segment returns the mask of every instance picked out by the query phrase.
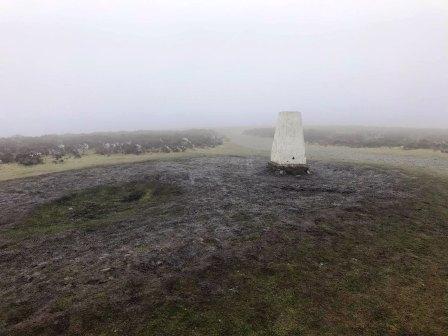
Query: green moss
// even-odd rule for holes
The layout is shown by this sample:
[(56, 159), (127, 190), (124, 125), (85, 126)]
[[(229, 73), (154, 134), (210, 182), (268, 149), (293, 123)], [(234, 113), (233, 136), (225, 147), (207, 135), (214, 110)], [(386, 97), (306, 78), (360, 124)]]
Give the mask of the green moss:
[(73, 295), (68, 295), (64, 296), (58, 297), (53, 307), (54, 310), (57, 311), (64, 311), (70, 308), (73, 304), (75, 300), (75, 296)]
[(173, 186), (158, 185), (150, 181), (139, 181), (125, 184), (95, 187), (65, 196), (55, 201), (41, 205), (34, 210), (22, 225), (6, 231), (7, 235), (12, 238), (22, 238), (40, 234), (55, 234), (62, 231), (75, 228), (91, 231), (127, 218), (135, 212), (146, 208), (155, 202), (165, 202), (174, 193), (178, 192), (177, 188)]

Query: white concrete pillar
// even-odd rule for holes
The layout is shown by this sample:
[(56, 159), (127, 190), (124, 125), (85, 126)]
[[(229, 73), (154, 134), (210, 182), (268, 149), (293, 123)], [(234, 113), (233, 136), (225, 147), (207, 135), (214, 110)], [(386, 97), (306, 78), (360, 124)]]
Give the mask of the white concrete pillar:
[(305, 144), (304, 137), (301, 114), (300, 112), (280, 112), (278, 118), (271, 153), (271, 163), (280, 166), (301, 166), (306, 165)]

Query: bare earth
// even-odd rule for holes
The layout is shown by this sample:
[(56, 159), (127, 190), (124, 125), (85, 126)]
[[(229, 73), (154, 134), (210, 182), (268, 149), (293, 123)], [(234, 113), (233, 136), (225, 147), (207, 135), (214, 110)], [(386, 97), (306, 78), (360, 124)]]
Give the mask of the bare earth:
[[(188, 274), (200, 273), (230, 260), (250, 260), (255, 252), (252, 245), (243, 243), (251, 237), (268, 236), (276, 225), (297, 235), (299, 231), (313, 233), (321, 221), (332, 218), (338, 223), (347, 214), (357, 213), (358, 225), (369, 225), (363, 208), (374, 202), (376, 211), (392, 208), (413, 198), (415, 192), (404, 187), (402, 173), (395, 171), (386, 173), (380, 170), (332, 163), (312, 162), (313, 174), (304, 177), (278, 176), (268, 173), (264, 158), (221, 157), (217, 158), (199, 158), (166, 162), (151, 162), (86, 169), (0, 183), (0, 209), (3, 229), (18, 225), (28, 212), (37, 206), (78, 190), (104, 184), (113, 184), (135, 180), (153, 179), (162, 184), (174, 184), (181, 190), (163, 203), (144, 206), (137, 212), (91, 231), (76, 227), (51, 235), (34, 235), (17, 240), (2, 234), (0, 258), (0, 292), (2, 297), (0, 310), (12, 314), (5, 317), (5, 330), (18, 333), (43, 328), (46, 334), (55, 334), (82, 329), (72, 318), (94, 304), (88, 299), (102, 292), (115, 305), (125, 305), (127, 310), (139, 309), (139, 303), (133, 298), (163, 292), (160, 297), (151, 297), (154, 304), (170, 299), (169, 283)], [(220, 291), (220, 284), (205, 281), (202, 285), (209, 296)], [(70, 307), (58, 310), (58, 302), (67, 297), (73, 302)], [(18, 318), (13, 312), (21, 309), (25, 311)], [(127, 286), (138, 284), (135, 293)]]

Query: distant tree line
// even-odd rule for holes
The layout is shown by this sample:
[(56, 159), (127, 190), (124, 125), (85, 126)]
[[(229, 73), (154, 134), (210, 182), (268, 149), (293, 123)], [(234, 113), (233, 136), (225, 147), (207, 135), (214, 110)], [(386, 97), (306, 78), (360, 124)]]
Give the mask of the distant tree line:
[[(448, 154), (448, 130), (444, 129), (426, 129), (371, 127), (329, 127), (310, 127), (304, 129), (305, 140), (309, 143), (313, 143), (323, 145), (336, 145), (352, 147), (401, 147), (404, 149), (427, 149), (438, 150)], [(273, 137), (275, 130), (272, 126), (271, 128), (257, 128), (244, 130), (242, 134), (263, 137)]]
[(0, 138), (0, 163), (17, 163), (25, 165), (33, 165), (43, 163), (43, 156), (51, 156), (54, 163), (62, 163), (66, 157), (78, 158), (89, 153), (94, 153), (103, 155), (120, 154), (133, 154), (137, 155), (145, 153), (166, 152), (180, 152), (192, 148), (214, 147), (223, 143), (223, 139), (211, 130), (184, 130), (182, 131), (146, 131), (124, 132), (108, 132), (85, 134), (48, 135), (36, 137), (17, 136), (6, 138)]

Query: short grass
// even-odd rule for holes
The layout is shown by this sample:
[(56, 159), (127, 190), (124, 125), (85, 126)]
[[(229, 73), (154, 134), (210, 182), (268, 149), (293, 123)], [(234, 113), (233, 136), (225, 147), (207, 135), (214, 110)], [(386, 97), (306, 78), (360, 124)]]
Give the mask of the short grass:
[(117, 164), (159, 160), (176, 159), (203, 156), (232, 155), (247, 155), (258, 154), (254, 150), (231, 143), (227, 142), (222, 145), (212, 148), (201, 148), (175, 153), (148, 153), (140, 155), (133, 155), (115, 154), (108, 156), (106, 155), (90, 154), (77, 159), (72, 157), (68, 158), (62, 163), (53, 163), (51, 157), (46, 157), (43, 164), (32, 166), (25, 166), (17, 164), (0, 164), (0, 181), (35, 176), (45, 174), (98, 166), (113, 165)]
[[(438, 151), (430, 149), (416, 149), (406, 150), (400, 147), (353, 147), (330, 145), (326, 146), (312, 143), (307, 143), (307, 149), (313, 159), (321, 159), (321, 154), (325, 154), (332, 151), (336, 153), (340, 152), (341, 149), (350, 151), (355, 154), (366, 154), (389, 155), (401, 157), (406, 156), (421, 158), (435, 158), (448, 159), (448, 154)], [(273, 139), (249, 135), (242, 134), (243, 129), (239, 128), (228, 128), (219, 130), (228, 137), (230, 141), (241, 146), (255, 149), (264, 154), (269, 154), (271, 149)], [(327, 149), (326, 152), (322, 150)]]
[[(439, 175), (448, 177), (448, 154), (428, 149), (405, 150), (401, 148), (380, 147), (374, 148), (355, 148), (343, 146), (325, 146), (314, 144), (306, 144), (306, 151), (307, 159), (312, 160), (342, 162), (360, 164), (377, 164), (413, 170), (414, 171)], [(228, 137), (231, 142), (243, 147), (252, 148), (259, 155), (269, 156), (272, 144), (272, 138), (267, 138), (247, 135), (240, 133), (244, 130), (240, 128), (229, 128), (219, 130)]]
[(36, 208), (22, 224), (5, 231), (6, 236), (13, 239), (28, 238), (38, 235), (51, 235), (71, 228), (82, 229), (87, 231), (115, 223), (128, 217), (136, 211), (142, 212), (154, 203), (164, 201), (169, 195), (177, 192), (175, 186), (161, 185), (149, 180), (147, 181), (137, 181), (123, 184), (99, 186), (65, 196), (53, 202), (46, 203)]

